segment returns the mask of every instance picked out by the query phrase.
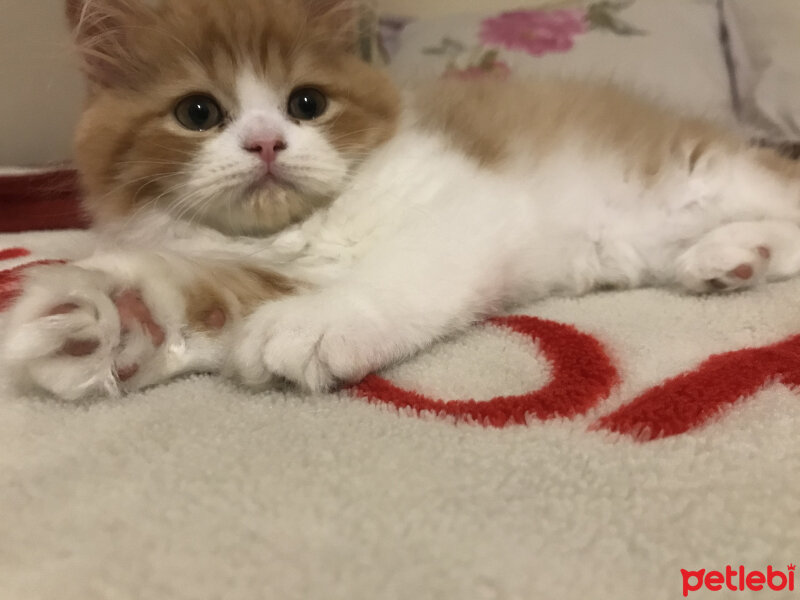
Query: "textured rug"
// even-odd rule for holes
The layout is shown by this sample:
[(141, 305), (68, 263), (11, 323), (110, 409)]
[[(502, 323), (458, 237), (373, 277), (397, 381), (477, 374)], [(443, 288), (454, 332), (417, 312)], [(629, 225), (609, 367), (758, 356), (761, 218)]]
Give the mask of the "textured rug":
[[(212, 376), (194, 376), (125, 398), (71, 406), (40, 397), (19, 397), (0, 377), (0, 596), (1, 600), (184, 599), (457, 600), (508, 599), (633, 599), (795, 597), (793, 565), (800, 561), (800, 332), (800, 279), (725, 297), (688, 297), (658, 290), (595, 294), (581, 299), (549, 299), (494, 320), (342, 393), (318, 397), (285, 392), (254, 394)], [(0, 235), (0, 311), (12, 302), (23, 265), (35, 260), (76, 258), (92, 250), (92, 235), (79, 231)]]

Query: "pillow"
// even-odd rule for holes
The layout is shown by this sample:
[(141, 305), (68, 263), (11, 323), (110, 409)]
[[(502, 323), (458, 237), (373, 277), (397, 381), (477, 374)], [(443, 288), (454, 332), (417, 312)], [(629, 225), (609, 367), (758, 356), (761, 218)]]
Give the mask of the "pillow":
[(585, 79), (611, 80), (689, 112), (735, 125), (736, 121), (732, 107), (729, 78), (719, 38), (719, 15), (714, 0), (630, 0), (617, 2), (608, 1), (552, 2), (548, 8), (526, 8), (513, 11), (463, 14), (409, 22), (404, 28), (397, 20), (383, 22), (383, 46), (388, 58), (390, 72), (402, 85), (434, 77), (502, 77), (540, 74)]
[[(381, 13), (408, 17), (429, 17), (446, 15), (463, 11), (464, 7), (463, 0), (377, 0), (378, 9)], [(518, 8), (520, 0), (470, 0), (470, 11), (497, 11)], [(525, 0), (525, 5), (528, 7), (554, 5), (554, 0)]]
[(766, 137), (786, 141), (800, 141), (800, 12), (797, 0), (724, 0), (724, 10), (730, 33), (730, 50), (735, 69), (736, 87), (740, 101), (742, 118)]

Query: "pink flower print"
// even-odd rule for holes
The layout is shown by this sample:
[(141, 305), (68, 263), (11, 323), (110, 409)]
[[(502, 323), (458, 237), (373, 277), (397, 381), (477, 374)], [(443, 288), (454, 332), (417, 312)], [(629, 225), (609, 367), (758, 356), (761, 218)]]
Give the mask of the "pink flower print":
[(497, 62), (487, 66), (473, 66), (462, 69), (458, 69), (451, 67), (445, 70), (443, 77), (452, 79), (469, 80), (492, 78), (500, 80), (504, 80), (508, 78), (511, 73), (511, 71), (505, 63)]
[(488, 78), (492, 78), (500, 80), (507, 79), (511, 73), (509, 66), (498, 58), (499, 52), (493, 49), (484, 52), (478, 61), (463, 68), (458, 68), (455, 64), (451, 63), (443, 73), (443, 77), (452, 79), (469, 80)]
[(480, 36), (483, 43), (500, 45), (512, 50), (522, 50), (532, 55), (537, 56), (552, 52), (565, 52), (573, 48), (575, 35), (585, 33), (588, 29), (583, 10), (575, 9), (565, 9), (561, 10), (522, 10), (503, 13), (496, 17), (483, 20)]

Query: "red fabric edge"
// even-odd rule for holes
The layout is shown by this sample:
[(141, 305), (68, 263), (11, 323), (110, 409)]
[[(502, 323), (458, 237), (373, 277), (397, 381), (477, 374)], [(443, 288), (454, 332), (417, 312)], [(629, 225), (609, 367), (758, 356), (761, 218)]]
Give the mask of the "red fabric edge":
[(67, 169), (37, 173), (0, 176), (0, 233), (12, 233), (35, 230), (46, 230), (84, 228), (89, 226), (89, 220), (81, 208), (78, 179), (75, 171)]

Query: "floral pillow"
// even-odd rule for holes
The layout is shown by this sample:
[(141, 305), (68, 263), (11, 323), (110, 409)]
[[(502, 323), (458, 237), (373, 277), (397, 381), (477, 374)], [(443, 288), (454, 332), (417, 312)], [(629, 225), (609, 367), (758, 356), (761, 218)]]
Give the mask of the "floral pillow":
[(520, 10), (505, 12), (497, 16), (483, 19), (479, 36), (483, 43), (501, 46), (511, 50), (520, 50), (537, 57), (552, 52), (567, 52), (573, 48), (575, 38), (593, 29), (604, 29), (620, 35), (642, 35), (646, 33), (621, 19), (619, 13), (631, 3), (616, 3), (603, 1), (591, 5), (586, 9), (534, 10)]
[(489, 14), (466, 14), (416, 21), (385, 19), (381, 22), (381, 47), (390, 72), (402, 85), (437, 77), (480, 78), (499, 78), (544, 75), (587, 79), (612, 80), (694, 113), (735, 124), (728, 74), (719, 38), (718, 12), (713, 0), (605, 0), (581, 2), (574, 0), (557, 2), (546, 8), (528, 8)]
[[(723, 6), (729, 33), (731, 60), (735, 73), (736, 90), (742, 117), (756, 132), (770, 139), (796, 143), (800, 142), (800, 12), (797, 0), (724, 0)], [(795, 146), (795, 152), (800, 152), (800, 147)]]

